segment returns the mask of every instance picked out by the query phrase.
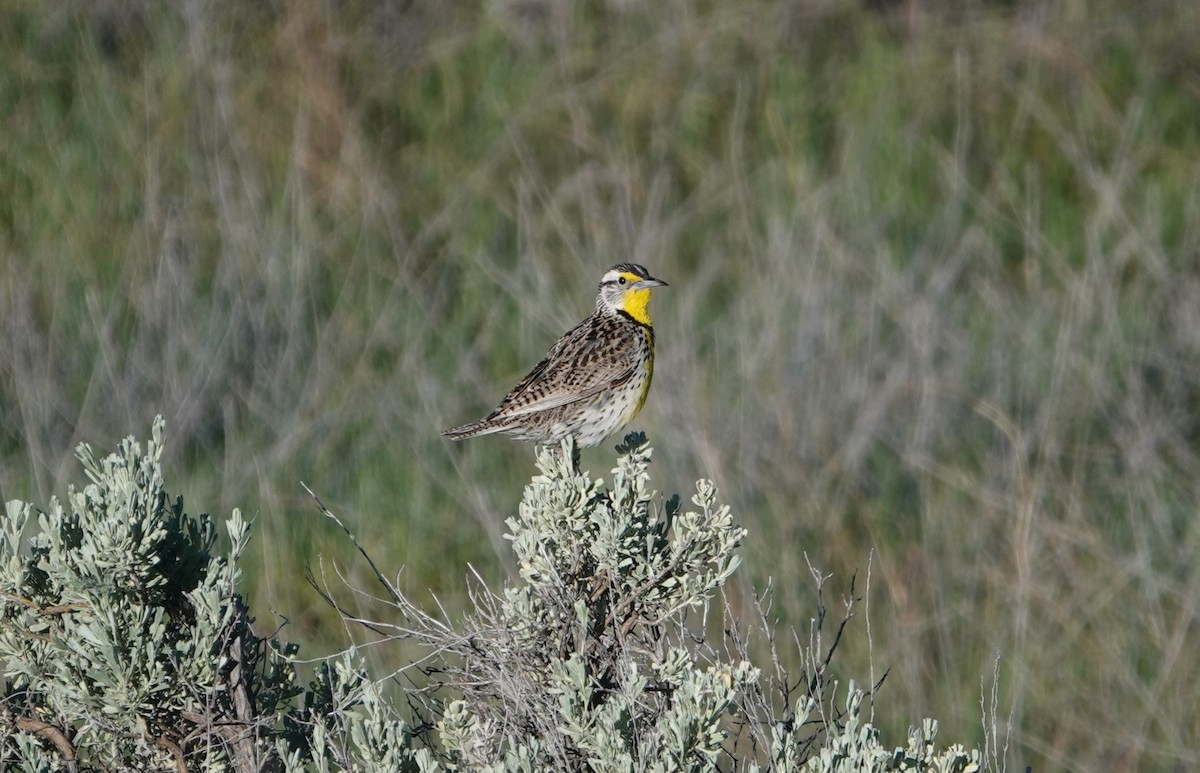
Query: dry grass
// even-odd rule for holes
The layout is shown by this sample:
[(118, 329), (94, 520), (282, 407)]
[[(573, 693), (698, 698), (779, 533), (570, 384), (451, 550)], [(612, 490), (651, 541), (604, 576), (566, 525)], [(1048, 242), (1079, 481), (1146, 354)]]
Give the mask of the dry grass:
[[(1009, 765), (1040, 770), (1179, 770), (1200, 763), (1198, 503), (1200, 372), (1200, 129), (1200, 14), (1185, 4), (1122, 11), (1117, 3), (908, 4), (870, 11), (849, 3), (665, 4), (655, 11), (616, 4), (569, 11), (550, 3), (396, 5), (293, 0), (270, 12), (230, 3), (185, 2), (177, 14), (148, 3), (4, 3), (0, 84), (5, 140), (0, 146), (0, 496), (41, 501), (75, 473), (69, 451), (82, 439), (104, 448), (163, 412), (178, 455), (167, 467), (194, 506), (254, 511), (260, 560), (250, 600), (265, 624), (277, 610), (310, 652), (334, 648), (342, 635), (301, 582), (306, 562), (352, 554), (303, 496), (301, 479), (318, 491), (409, 588), (463, 605), (468, 561), (492, 582), (504, 577), (503, 523), (533, 467), (531, 451), (496, 439), (447, 447), (437, 431), (485, 411), (562, 330), (588, 312), (597, 277), (616, 260), (637, 259), (673, 284), (654, 301), (661, 359), (642, 427), (655, 443), (658, 481), (716, 480), (751, 532), (742, 578), (781, 589), (809, 587), (804, 555), (846, 579), (873, 551), (872, 654), (861, 631), (843, 644), (846, 677), (891, 668), (875, 713), (893, 733), (929, 714), (942, 720), (942, 738), (981, 739), (980, 689), (1000, 657), (1000, 717), (1013, 716)], [(803, 627), (814, 599), (781, 591), (779, 613)], [(595, 471), (612, 464), (607, 448), (583, 456)]]

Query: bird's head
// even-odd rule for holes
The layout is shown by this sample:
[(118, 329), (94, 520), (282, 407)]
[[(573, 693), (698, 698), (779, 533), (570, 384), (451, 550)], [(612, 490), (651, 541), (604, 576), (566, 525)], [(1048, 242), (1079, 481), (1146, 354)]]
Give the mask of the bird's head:
[(636, 321), (645, 325), (652, 325), (648, 309), (652, 288), (668, 285), (663, 281), (652, 277), (643, 266), (632, 263), (621, 263), (611, 268), (603, 277), (600, 283), (597, 304), (598, 311), (612, 314), (624, 312)]

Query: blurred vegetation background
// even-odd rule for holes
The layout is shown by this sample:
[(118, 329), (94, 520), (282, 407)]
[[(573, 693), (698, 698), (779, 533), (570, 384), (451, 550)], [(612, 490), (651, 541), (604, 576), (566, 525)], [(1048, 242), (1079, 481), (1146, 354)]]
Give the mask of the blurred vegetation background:
[[(983, 739), (981, 700), (998, 661), (999, 729), (1010, 719), (1009, 765), (1037, 770), (1188, 770), (1200, 765), (1200, 50), (1200, 5), (1184, 2), (887, 0), (507, 2), (0, 0), (0, 497), (43, 501), (80, 475), (70, 452), (81, 440), (103, 449), (167, 416), (169, 478), (194, 510), (257, 512), (249, 601), (260, 618), (317, 655), (343, 647), (346, 634), (303, 581), (307, 566), (367, 580), (345, 537), (319, 515), (299, 483), (310, 484), (405, 587), (456, 610), (466, 604), (468, 562), (492, 583), (508, 575), (503, 523), (534, 470), (532, 448), (495, 438), (450, 446), (438, 431), (484, 414), (566, 328), (590, 312), (598, 277), (615, 261), (637, 260), (671, 283), (653, 302), (660, 351), (654, 391), (638, 422), (656, 446), (656, 481), (686, 494), (696, 477), (712, 477), (749, 531), (739, 593), (775, 583), (775, 615), (804, 634), (815, 608), (808, 559), (842, 587), (869, 578), (869, 629), (862, 618), (838, 652), (845, 678), (887, 675), (874, 715), (895, 738), (925, 715), (941, 719), (943, 740)], [(616, 459), (610, 445), (584, 453), (584, 465), (603, 475)], [(384, 669), (404, 657), (395, 648), (373, 654)]]

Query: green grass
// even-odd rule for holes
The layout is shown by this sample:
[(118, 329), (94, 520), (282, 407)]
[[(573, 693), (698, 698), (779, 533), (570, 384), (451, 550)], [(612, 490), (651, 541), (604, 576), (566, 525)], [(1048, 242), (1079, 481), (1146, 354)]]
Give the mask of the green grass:
[[(508, 572), (503, 522), (533, 469), (531, 450), (496, 438), (449, 446), (438, 431), (486, 412), (564, 329), (590, 311), (596, 279), (613, 262), (635, 258), (672, 283), (653, 303), (661, 351), (654, 391), (638, 424), (655, 443), (658, 482), (686, 492), (699, 476), (714, 478), (750, 530), (741, 580), (779, 587), (781, 618), (803, 630), (811, 612), (805, 556), (843, 582), (871, 556), (870, 639), (861, 623), (842, 650), (845, 678), (891, 669), (875, 713), (894, 736), (927, 714), (942, 719), (942, 738), (981, 739), (979, 694), (999, 655), (1001, 719), (1012, 713), (1011, 768), (1177, 770), (1198, 764), (1200, 651), (1197, 496), (1200, 464), (1200, 273), (1200, 83), (1200, 13), (1181, 3), (1144, 11), (1115, 2), (914, 4), (883, 12), (851, 4), (496, 5), (436, 4), (392, 11), (373, 3), (298, 2), (273, 11), (220, 2), (177, 12), (155, 4), (5, 3), (0, 31), (0, 496), (40, 501), (79, 475), (69, 453), (80, 440), (102, 448), (166, 415), (174, 480), (193, 508), (258, 513), (249, 597), (264, 626), (283, 614), (310, 656), (338, 648), (345, 635), (303, 582), (305, 567), (334, 559), (363, 581), (353, 550), (304, 495), (303, 480), (343, 517), (389, 574), (454, 609), (466, 604), (468, 562), (492, 581)], [(583, 455), (595, 473), (607, 471), (615, 455), (606, 447)], [(405, 653), (376, 653), (382, 667)]]

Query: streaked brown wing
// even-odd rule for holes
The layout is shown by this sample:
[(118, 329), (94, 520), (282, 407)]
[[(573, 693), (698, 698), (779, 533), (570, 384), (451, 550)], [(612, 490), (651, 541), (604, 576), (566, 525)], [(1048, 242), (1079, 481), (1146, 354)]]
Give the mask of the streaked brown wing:
[(628, 345), (628, 332), (618, 320), (589, 318), (571, 330), (555, 343), (542, 361), (514, 387), (493, 413), (494, 416), (515, 417), (559, 407), (591, 397), (630, 378), (635, 371), (639, 349)]

